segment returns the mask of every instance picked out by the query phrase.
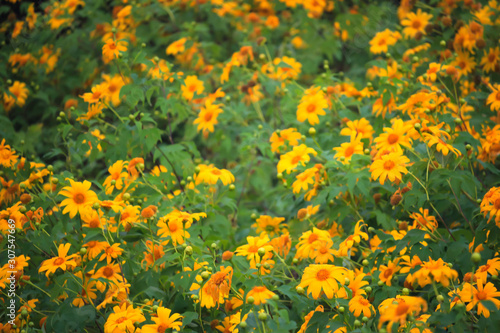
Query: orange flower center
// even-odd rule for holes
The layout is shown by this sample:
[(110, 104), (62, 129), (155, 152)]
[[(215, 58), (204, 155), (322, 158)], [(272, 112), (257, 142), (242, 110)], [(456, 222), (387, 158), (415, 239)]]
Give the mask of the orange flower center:
[(388, 137), (388, 143), (392, 145), (393, 144), (397, 143), (399, 139), (399, 135), (395, 134), (396, 133), (391, 133)]
[(91, 248), (95, 247), (98, 243), (96, 242), (98, 241), (91, 241), (87, 243), (88, 247)]
[(96, 219), (91, 220), (89, 223), (89, 227), (92, 228), (98, 228), (100, 226), (100, 222), (99, 219), (96, 218)]
[(178, 227), (176, 223), (173, 223), (169, 224), (169, 230), (172, 232), (174, 232), (178, 230)]
[(466, 63), (464, 61), (460, 61), (458, 64), (458, 65), (462, 70), (466, 68)]
[(387, 278), (391, 276), (393, 272), (392, 269), (388, 269), (384, 271), (383, 275), (386, 279)]
[(212, 172), (212, 174), (217, 176), (221, 175), (221, 171), (217, 169), (214, 169), (210, 172)]
[(494, 208), (498, 210), (499, 208), (500, 210), (500, 198), (499, 198), (495, 200), (494, 204)]
[(301, 156), (296, 156), (292, 158), (291, 163), (294, 164), (298, 164), (301, 159)]
[(396, 310), (396, 314), (397, 316), (401, 316), (407, 313), (410, 307), (406, 303), (402, 302), (403, 303), (399, 303)]
[(248, 252), (255, 253), (258, 251), (258, 247), (255, 245), (251, 245), (250, 247), (249, 245)]
[(412, 27), (417, 30), (422, 26), (422, 23), (418, 20), (416, 20), (412, 22)]
[(190, 92), (194, 92), (197, 88), (198, 87), (194, 84), (190, 85), (188, 89)]
[(315, 111), (316, 107), (314, 104), (309, 104), (307, 108), (306, 109), (307, 112), (309, 113), (313, 113)]
[(500, 91), (498, 92), (497, 92), (496, 96), (496, 100), (499, 101), (500, 101)]
[(105, 267), (103, 271), (103, 275), (108, 278), (113, 276), (114, 274), (114, 272), (112, 268), (110, 267)]
[(101, 95), (101, 92), (99, 91), (97, 91), (93, 93), (92, 96), (93, 99), (99, 99)]
[(74, 202), (77, 204), (83, 204), (85, 201), (85, 196), (81, 193), (77, 193), (73, 198)]
[(493, 63), (493, 61), (494, 63), (496, 59), (496, 55), (492, 53), (490, 54), (489, 54), (488, 58), (489, 62)]
[(312, 243), (318, 239), (319, 237), (318, 235), (313, 233), (314, 234), (311, 234), (308, 238), (308, 242), (311, 243)]
[(112, 84), (111, 83), (108, 87), (108, 91), (112, 93), (116, 91), (118, 88), (116, 85)]
[(345, 157), (350, 157), (352, 156), (354, 152), (354, 148), (351, 146), (349, 146), (345, 151)]
[(169, 328), (168, 325), (164, 324), (160, 324), (157, 329), (157, 332), (160, 333), (164, 333), (166, 330), (167, 329)]
[(322, 254), (326, 254), (328, 251), (328, 249), (326, 248), (322, 248), (318, 251)]
[(393, 161), (389, 160), (383, 163), (385, 164), (383, 166), (385, 170), (392, 170), (394, 168), (395, 164)]
[(111, 247), (109, 247), (105, 250), (106, 254), (110, 254), (114, 253), (114, 249)]
[(210, 122), (212, 118), (212, 114), (211, 112), (207, 112), (204, 117), (204, 119), (206, 122)]
[(62, 265), (65, 261), (65, 259), (61, 257), (59, 257), (54, 261), (54, 265)]
[(483, 300), (487, 299), (487, 295), (488, 296), (486, 292), (484, 291), (479, 291), (476, 296), (478, 300)]
[(330, 273), (329, 271), (325, 269), (322, 269), (318, 271), (316, 275), (317, 280), (322, 281), (328, 280)]
[(226, 276), (226, 274), (222, 272), (217, 272), (219, 273), (214, 274), (212, 278), (214, 284), (218, 285), (217, 286), (221, 285), (224, 281)]
[(115, 321), (117, 322), (115, 323), (121, 323), (125, 321), (126, 319), (127, 321), (127, 317), (121, 317)]
[(116, 44), (114, 42), (110, 42), (112, 43), (108, 44), (108, 47), (112, 50), (116, 49)]
[(378, 41), (378, 45), (381, 46), (386, 44), (386, 40), (385, 39), (381, 39)]

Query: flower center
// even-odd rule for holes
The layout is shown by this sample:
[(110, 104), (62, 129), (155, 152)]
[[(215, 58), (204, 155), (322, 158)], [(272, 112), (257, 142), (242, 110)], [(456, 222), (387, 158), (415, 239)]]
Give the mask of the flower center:
[(169, 224), (169, 230), (172, 232), (174, 232), (178, 230), (178, 227), (176, 223), (173, 223)]
[(351, 146), (349, 146), (345, 151), (345, 157), (350, 157), (352, 156), (354, 152), (354, 148)]
[(500, 210), (500, 198), (499, 198), (495, 200), (494, 204), (494, 208), (498, 210), (499, 208)]
[(319, 281), (324, 281), (328, 279), (330, 274), (328, 270), (324, 269), (322, 269), (317, 272), (316, 277)]
[(127, 317), (121, 317), (115, 321), (117, 322), (115, 323), (121, 323), (125, 321), (126, 319), (127, 321)]
[(315, 111), (316, 107), (314, 104), (309, 104), (307, 108), (306, 109), (308, 113), (313, 113)]
[(217, 169), (214, 169), (210, 172), (213, 172), (211, 173), (217, 176), (221, 175), (221, 171)]
[(189, 90), (190, 92), (194, 92), (197, 88), (196, 85), (193, 84), (189, 86)]
[(212, 276), (213, 282), (213, 283), (217, 285), (218, 286), (224, 282), (226, 274), (222, 272), (217, 272), (219, 273), (214, 274), (213, 278)]
[(248, 252), (255, 253), (258, 251), (258, 247), (255, 245), (251, 245), (250, 247), (249, 245)]
[(75, 203), (78, 204), (83, 204), (85, 201), (85, 196), (81, 193), (76, 194), (73, 198)]
[(496, 59), (496, 55), (492, 53), (492, 55), (491, 53), (488, 57), (489, 62), (493, 63), (493, 61), (494, 63)]
[(212, 114), (211, 112), (207, 112), (204, 117), (204, 119), (206, 122), (210, 122), (212, 118)]
[(499, 101), (500, 101), (500, 91), (498, 92), (497, 92), (496, 96), (496, 100)]
[(399, 139), (399, 135), (395, 134), (396, 133), (391, 133), (388, 137), (388, 141), (390, 145), (397, 143)]
[(399, 303), (396, 310), (396, 314), (397, 316), (401, 316), (407, 313), (410, 307), (406, 303), (402, 302), (403, 303)]
[(478, 300), (483, 300), (487, 299), (487, 293), (485, 291), (482, 291), (478, 292), (476, 296)]
[(389, 160), (383, 163), (385, 164), (383, 166), (385, 170), (392, 170), (394, 167), (395, 163), (393, 161)]
[(393, 272), (392, 269), (388, 269), (386, 270), (385, 270), (383, 275), (384, 275), (385, 278), (387, 278), (392, 275)]
[(163, 333), (169, 328), (167, 324), (162, 324), (158, 326), (157, 331), (159, 333)]
[(60, 257), (59, 257), (54, 261), (54, 265), (58, 265), (58, 266), (63, 264), (65, 261), (65, 259)]
[(412, 27), (417, 30), (421, 27), (422, 23), (420, 21), (416, 20), (412, 22)]
[(313, 234), (310, 235), (308, 239), (308, 242), (311, 243), (312, 243), (318, 239), (319, 237), (318, 235), (313, 233)]
[(114, 274), (114, 272), (112, 268), (110, 267), (105, 267), (103, 271), (103, 275), (108, 278), (113, 276)]
[(292, 158), (291, 162), (293, 165), (298, 164), (301, 159), (301, 156), (296, 156)]
[(96, 219), (91, 220), (89, 224), (89, 227), (92, 228), (98, 228), (100, 226), (100, 222), (99, 219), (96, 218)]

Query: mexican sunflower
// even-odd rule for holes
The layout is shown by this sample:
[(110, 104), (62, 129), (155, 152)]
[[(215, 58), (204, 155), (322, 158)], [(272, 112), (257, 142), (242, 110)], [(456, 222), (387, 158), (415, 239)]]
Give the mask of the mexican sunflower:
[(289, 173), (299, 165), (299, 162), (303, 166), (311, 160), (309, 154), (316, 156), (317, 152), (312, 148), (307, 147), (304, 143), (298, 146), (295, 146), (292, 151), (280, 156), (280, 160), (277, 165), (277, 170), (279, 174), (285, 171), (289, 174)]
[(135, 309), (133, 305), (129, 305), (127, 302), (123, 302), (120, 306), (115, 306), (113, 309), (113, 313), (110, 314), (104, 326), (104, 332), (107, 333), (130, 332), (136, 331), (135, 323), (138, 322), (140, 323), (146, 320), (140, 309)]
[(339, 289), (339, 283), (345, 281), (345, 276), (347, 271), (345, 268), (332, 265), (323, 264), (315, 265), (317, 264), (312, 264), (305, 268), (301, 282), (298, 287), (307, 287), (307, 294), (312, 294), (313, 299), (318, 299), (323, 292), (330, 300), (334, 295)]
[(88, 181), (80, 182), (76, 182), (70, 179), (69, 180), (71, 186), (67, 186), (62, 189), (59, 194), (67, 197), (67, 199), (64, 199), (59, 206), (64, 207), (63, 214), (69, 213), (70, 217), (73, 218), (77, 213), (81, 214), (90, 206), (94, 203), (98, 201), (97, 195), (91, 189), (90, 191), (91, 183)]
[(70, 242), (65, 244), (60, 244), (58, 248), (58, 256), (47, 260), (43, 261), (41, 266), (39, 269), (40, 273), (45, 271), (45, 274), (48, 278), (51, 273), (56, 272), (59, 268), (64, 271), (71, 268), (76, 268), (77, 264), (75, 260), (76, 254), (70, 255), (68, 256), (67, 254), (71, 246)]
[(247, 297), (253, 297), (254, 299), (254, 304), (256, 305), (265, 304), (267, 300), (272, 298), (275, 294), (264, 286), (255, 286), (248, 292)]
[(197, 166), (201, 169), (197, 175), (196, 174), (195, 180), (196, 186), (202, 183), (210, 185), (216, 185), (219, 179), (225, 185), (229, 185), (235, 181), (234, 175), (228, 170), (224, 169), (219, 169), (211, 165), (205, 165), (201, 164)]
[(157, 313), (157, 317), (152, 316), (151, 320), (155, 322), (155, 324), (146, 325), (142, 327), (142, 333), (151, 333), (164, 332), (168, 329), (171, 329), (175, 331), (180, 331), (182, 324), (182, 322), (178, 321), (184, 317), (176, 313), (172, 314), (170, 309), (163, 307), (158, 307)]
[(302, 98), (298, 107), (297, 112), (297, 120), (300, 122), (308, 121), (310, 125), (319, 124), (319, 120), (318, 115), (326, 115), (324, 109), (328, 108), (328, 103), (321, 88), (317, 87), (318, 88), (312, 88), (307, 90), (305, 95)]
[(489, 318), (490, 312), (488, 308), (481, 303), (484, 301), (490, 301), (495, 305), (497, 309), (500, 309), (500, 300), (496, 298), (500, 298), (500, 293), (490, 281), (484, 285), (482, 279), (477, 279), (477, 288), (472, 285), (468, 283), (464, 284), (464, 287), (461, 293), (462, 298), (465, 302), (469, 302), (466, 308), (467, 311), (471, 311), (477, 304), (477, 314), (479, 315), (483, 314), (484, 318)]
[(200, 301), (202, 306), (209, 308), (213, 307), (217, 304), (217, 307), (224, 302), (224, 299), (229, 297), (229, 292), (230, 292), (233, 273), (232, 267), (227, 267), (221, 266), (219, 271), (212, 275), (210, 279), (206, 282), (201, 291)]
[(405, 27), (403, 30), (403, 34), (408, 38), (414, 38), (419, 33), (426, 34), (425, 28), (433, 16), (430, 14), (421, 11), (421, 9), (418, 9), (417, 13), (409, 12), (406, 16), (401, 22), (401, 25)]
[(199, 117), (194, 120), (193, 124), (198, 124), (197, 131), (202, 131), (205, 137), (210, 132), (214, 132), (214, 125), (218, 124), (217, 116), (224, 111), (221, 108), (222, 104), (212, 104), (211, 100), (206, 100), (204, 108), (202, 106), (198, 116)]
[(386, 321), (387, 323), (387, 331), (391, 333), (393, 324), (397, 323), (401, 326), (406, 324), (408, 316), (420, 314), (420, 311), (427, 311), (427, 303), (422, 297), (400, 296), (396, 298), (390, 298), (383, 301), (378, 307), (380, 317), (378, 326), (379, 330)]
[(104, 45), (102, 48), (102, 52), (105, 59), (109, 61), (118, 58), (120, 54), (120, 52), (124, 52), (127, 51), (127, 46), (126, 48), (127, 43), (123, 41), (115, 41), (111, 38), (106, 40)]
[(9, 145), (5, 145), (5, 139), (3, 139), (0, 144), (0, 164), (4, 167), (9, 167), (14, 166), (18, 159), (18, 155), (15, 155), (15, 150), (12, 150), (10, 146)]
[(381, 185), (383, 185), (386, 179), (388, 179), (392, 182), (397, 181), (395, 180), (401, 181), (402, 174), (408, 173), (406, 167), (410, 160), (405, 156), (398, 152), (394, 152), (382, 156), (378, 159), (373, 162), (370, 168), (372, 178), (375, 180), (379, 179)]

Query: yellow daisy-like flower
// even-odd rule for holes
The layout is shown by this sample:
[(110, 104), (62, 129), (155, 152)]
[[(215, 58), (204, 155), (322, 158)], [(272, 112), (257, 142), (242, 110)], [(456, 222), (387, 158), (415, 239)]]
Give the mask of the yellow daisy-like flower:
[(353, 133), (350, 138), (350, 142), (342, 143), (340, 147), (332, 148), (337, 152), (335, 156), (336, 159), (342, 161), (343, 164), (348, 164), (350, 161), (352, 156), (355, 154), (363, 155), (363, 144), (361, 141), (362, 137)]
[(198, 124), (197, 131), (203, 131), (204, 135), (209, 132), (214, 132), (214, 125), (218, 124), (217, 116), (224, 111), (221, 108), (222, 104), (212, 104), (211, 100), (206, 100), (204, 108), (202, 106), (199, 115), (198, 113), (198, 117), (194, 120), (193, 124)]
[(97, 195), (92, 191), (90, 190), (91, 184), (89, 181), (80, 182), (76, 182), (70, 179), (69, 179), (71, 186), (64, 187), (58, 194), (68, 197), (64, 199), (59, 206), (64, 207), (63, 214), (69, 213), (70, 217), (73, 218), (77, 213), (81, 214), (90, 206), (94, 203), (98, 201)]
[(167, 308), (163, 307), (158, 307), (157, 312), (157, 317), (151, 317), (151, 320), (155, 322), (155, 324), (146, 325), (142, 327), (142, 333), (151, 333), (164, 332), (168, 329), (171, 329), (175, 331), (180, 331), (182, 324), (182, 318), (184, 317), (179, 314), (175, 313), (171, 314), (171, 310)]
[(346, 268), (323, 264), (319, 265), (312, 264), (305, 268), (301, 281), (298, 287), (307, 288), (307, 294), (311, 294), (314, 299), (320, 298), (322, 292), (330, 299), (333, 298), (334, 294), (339, 290), (339, 284), (344, 283), (347, 270)]
[(167, 47), (166, 52), (167, 55), (173, 55), (184, 52), (185, 50), (185, 44), (187, 40), (187, 38), (182, 38), (172, 43)]
[(272, 298), (275, 294), (269, 290), (264, 286), (255, 286), (248, 292), (247, 297), (247, 301), (249, 296), (254, 298), (254, 304), (257, 305), (264, 304), (268, 301), (267, 300)]
[(406, 166), (410, 161), (407, 157), (398, 152), (394, 152), (382, 156), (378, 159), (373, 162), (370, 168), (372, 178), (376, 181), (378, 178), (382, 186), (387, 178), (392, 182), (397, 181), (395, 180), (401, 181), (402, 174), (408, 173)]
[(205, 165), (201, 164), (197, 166), (200, 168), (200, 172), (196, 175), (195, 180), (196, 185), (203, 183), (211, 185), (215, 185), (220, 180), (225, 185), (229, 185), (235, 181), (234, 175), (228, 170), (224, 169), (219, 169), (211, 165)]
[(319, 123), (318, 115), (326, 115), (324, 109), (328, 108), (328, 103), (325, 97), (323, 92), (320, 87), (316, 87), (307, 90), (305, 96), (303, 96), (298, 107), (297, 112), (297, 119), (299, 122), (303, 122), (307, 120), (309, 124), (314, 125)]
[(106, 40), (104, 45), (102, 48), (103, 57), (107, 60), (109, 61), (117, 58), (120, 54), (120, 52), (124, 52), (128, 50), (127, 49), (126, 45), (128, 44), (124, 41), (116, 41), (111, 38)]
[(497, 84), (496, 83), (494, 87), (490, 85), (489, 86), (492, 92), (491, 93), (488, 97), (486, 103), (488, 105), (490, 105), (490, 109), (493, 111), (500, 111), (500, 85)]
[(407, 14), (405, 19), (401, 21), (401, 25), (406, 27), (403, 30), (403, 34), (407, 37), (413, 38), (419, 33), (426, 34), (425, 29), (430, 20), (433, 16), (430, 14), (421, 11), (421, 9), (418, 9), (417, 13), (410, 12)]
[(135, 323), (138, 322), (140, 323), (146, 320), (140, 309), (136, 309), (132, 306), (134, 305), (130, 305), (126, 302), (122, 302), (121, 306), (115, 306), (113, 309), (114, 312), (110, 314), (104, 326), (105, 333), (132, 332), (136, 331)]
[(204, 92), (204, 85), (203, 81), (200, 80), (194, 75), (190, 76), (187, 76), (185, 80), (184, 81), (184, 85), (180, 87), (182, 91), (182, 97), (189, 101), (193, 99), (195, 93), (199, 95)]
[(317, 155), (317, 152), (312, 148), (307, 147), (305, 144), (303, 144), (294, 147), (292, 151), (280, 156), (280, 160), (277, 165), (277, 172), (280, 173), (286, 171), (288, 174), (299, 165), (299, 163), (303, 166), (310, 161), (309, 154)]
[(286, 231), (287, 224), (281, 223), (286, 219), (283, 217), (273, 217), (266, 215), (261, 215), (252, 226), (257, 229), (256, 231), (259, 235), (263, 236), (267, 235), (271, 236), (278, 235), (281, 233)]
[(18, 157), (19, 156), (15, 155), (15, 150), (12, 150), (10, 146), (9, 145), (5, 145), (5, 139), (3, 139), (0, 144), (0, 165), (4, 166), (5, 167), (11, 167), (15, 165), (17, 163)]
[(60, 244), (58, 248), (58, 256), (47, 260), (43, 261), (41, 267), (39, 268), (39, 272), (44, 272), (48, 278), (51, 273), (55, 273), (59, 269), (65, 271), (68, 269), (74, 268), (78, 265), (74, 259), (77, 255), (75, 254), (67, 256), (67, 254), (72, 244), (67, 243), (65, 244)]

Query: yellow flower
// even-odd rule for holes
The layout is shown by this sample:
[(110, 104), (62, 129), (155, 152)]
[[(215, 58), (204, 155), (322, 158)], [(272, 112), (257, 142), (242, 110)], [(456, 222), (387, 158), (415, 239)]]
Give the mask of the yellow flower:
[(15, 81), (7, 90), (11, 93), (4, 92), (4, 106), (7, 112), (14, 106), (14, 104), (20, 107), (24, 106), (28, 95), (29, 91), (26, 87), (26, 83)]
[(359, 296), (354, 296), (349, 302), (349, 311), (353, 313), (356, 318), (362, 314), (364, 315), (362, 316), (371, 317), (371, 313), (375, 313), (375, 310), (372, 304), (366, 299), (362, 296), (357, 295)]
[(102, 50), (103, 57), (105, 60), (105, 62), (108, 62), (119, 57), (120, 53), (120, 52), (124, 52), (127, 51), (127, 42), (123, 41), (116, 41), (111, 38), (110, 38), (105, 41), (104, 47), (103, 45)]
[(422, 297), (403, 296), (399, 296), (396, 298), (390, 298), (383, 301), (378, 307), (380, 317), (378, 326), (379, 330), (385, 322), (388, 322), (387, 327), (387, 331), (391, 333), (393, 324), (398, 323), (402, 328), (406, 323), (407, 317), (412, 315), (414, 316), (418, 315), (422, 311), (427, 311), (427, 303)]
[(361, 141), (362, 138), (361, 135), (355, 136), (357, 135), (353, 133), (350, 138), (350, 142), (342, 143), (340, 147), (333, 148), (333, 150), (338, 151), (334, 157), (339, 160), (344, 164), (348, 164), (350, 162), (352, 155), (356, 154), (363, 155), (363, 144)]
[[(111, 194), (116, 187), (117, 191), (122, 189), (124, 185), (124, 181), (128, 176), (128, 172), (125, 171), (128, 163), (121, 160), (117, 160), (113, 165), (108, 168), (108, 172), (111, 174), (105, 180), (103, 184), (106, 189), (106, 194)], [(111, 182), (114, 181), (114, 184)]]
[(305, 171), (296, 176), (296, 181), (294, 181), (293, 185), (292, 183), (293, 193), (300, 193), (301, 191), (302, 190), (307, 191), (309, 186), (309, 184), (313, 184), (315, 183), (315, 179), (314, 179), (318, 171), (319, 170), (315, 167), (307, 169)]
[(402, 151), (402, 146), (407, 147), (411, 147), (411, 139), (408, 133), (414, 126), (409, 122), (405, 123), (402, 119), (398, 119), (393, 122), (392, 127), (384, 127), (384, 133), (380, 134), (374, 141), (376, 144), (376, 148), (380, 150), (387, 150)]
[(361, 136), (362, 139), (368, 139), (371, 141), (373, 136), (374, 130), (369, 121), (365, 118), (361, 118), (353, 121), (350, 120), (344, 125), (347, 126), (340, 131), (340, 135), (347, 136), (353, 136), (351, 135)]
[(202, 288), (200, 295), (200, 299), (201, 305), (206, 307), (208, 309), (217, 305), (217, 309), (220, 304), (224, 302), (224, 299), (228, 298), (231, 287), (233, 272), (232, 266), (227, 267), (221, 266), (219, 271), (212, 275), (210, 279), (206, 282)]
[(5, 145), (5, 139), (2, 139), (1, 143), (0, 144), (0, 165), (1, 165), (8, 168), (12, 167), (17, 163), (18, 157), (19, 156), (15, 155), (15, 150), (12, 150), (10, 146), (9, 145)]
[(151, 333), (164, 332), (168, 329), (171, 329), (175, 331), (180, 331), (182, 324), (182, 318), (184, 317), (176, 313), (171, 314), (171, 310), (167, 308), (163, 307), (158, 307), (157, 312), (157, 317), (151, 317), (151, 320), (155, 322), (155, 324), (146, 325), (142, 327), (142, 333)]
[(385, 285), (391, 286), (392, 284), (392, 279), (394, 274), (398, 272), (400, 268), (397, 263), (397, 259), (395, 262), (389, 261), (387, 265), (380, 265), (379, 270), (380, 274), (379, 275), (379, 280), (385, 283), (387, 284)]
[(347, 271), (345, 268), (332, 265), (328, 265), (322, 264), (318, 265), (312, 264), (305, 268), (301, 281), (298, 287), (307, 288), (307, 294), (311, 294), (314, 299), (320, 298), (322, 291), (330, 300), (334, 295), (339, 289), (339, 283), (343, 283), (345, 280), (345, 276)]
[(187, 38), (182, 38), (172, 43), (167, 47), (166, 52), (167, 55), (173, 55), (184, 52), (185, 50), (185, 44), (187, 40)]
[(372, 178), (375, 180), (379, 179), (382, 186), (387, 178), (392, 182), (397, 181), (401, 181), (402, 174), (408, 173), (406, 167), (410, 160), (405, 156), (397, 152), (393, 152), (382, 156), (378, 159), (373, 162), (370, 168)]
[(328, 103), (325, 97), (323, 92), (320, 87), (316, 87), (307, 90), (305, 94), (302, 98), (298, 107), (297, 112), (297, 120), (303, 123), (306, 119), (311, 125), (319, 124), (319, 120), (318, 115), (326, 115), (324, 109), (328, 107)]
[(110, 264), (112, 260), (117, 258), (117, 257), (123, 253), (123, 249), (120, 248), (120, 243), (116, 243), (111, 246), (109, 244), (105, 244), (107, 245), (104, 250), (104, 252), (100, 258), (99, 257), (99, 261), (101, 261), (105, 259), (107, 260), (107, 264)]
[(203, 183), (211, 185), (215, 185), (220, 180), (225, 185), (229, 185), (235, 181), (234, 175), (228, 170), (224, 169), (219, 169), (211, 165), (201, 164), (197, 166), (200, 168), (200, 172), (196, 175), (195, 180), (196, 185)]
[(267, 235), (271, 236), (278, 235), (282, 233), (288, 231), (286, 230), (287, 224), (280, 224), (286, 219), (283, 217), (273, 217), (266, 215), (261, 215), (252, 226), (257, 229), (256, 231), (261, 237)]
[(493, 111), (500, 111), (500, 85), (496, 84), (495, 85), (494, 87), (490, 85), (489, 86), (492, 91), (490, 95), (489, 95), (485, 104), (490, 105), (490, 109)]
[(406, 16), (401, 22), (401, 25), (406, 27), (403, 30), (403, 34), (407, 37), (413, 38), (419, 33), (426, 34), (425, 28), (429, 22), (429, 21), (433, 16), (430, 14), (421, 11), (421, 9), (418, 9), (417, 13), (409, 12)]
[(370, 45), (370, 52), (374, 54), (384, 53), (388, 53), (388, 47), (393, 45), (401, 38), (401, 34), (398, 32), (394, 32), (388, 29), (377, 33), (372, 39), (369, 43)]
[(276, 294), (269, 290), (264, 286), (254, 286), (247, 294), (247, 301), (249, 296), (254, 298), (254, 305), (258, 305), (266, 303), (268, 299), (270, 299)]
[(429, 256), (429, 261), (423, 262), (420, 269), (416, 273), (412, 274), (413, 278), (417, 279), (419, 285), (423, 287), (430, 284), (434, 281), (434, 282), (441, 283), (444, 287), (448, 287), (450, 283), (450, 280), (456, 280), (458, 277), (458, 273), (454, 270), (449, 267), (447, 263), (440, 258), (436, 261), (432, 260)]
[(480, 63), (483, 67), (483, 70), (487, 73), (495, 70), (495, 68), (499, 62), (500, 56), (500, 47), (495, 47), (497, 48), (490, 48), (488, 52), (484, 51), (484, 55)]
[(316, 156), (317, 152), (312, 148), (307, 147), (305, 144), (301, 144), (301, 145), (294, 147), (292, 151), (280, 156), (280, 160), (277, 165), (277, 172), (281, 173), (285, 171), (289, 174), (293, 170), (299, 165), (299, 163), (303, 166), (310, 161), (309, 153)]
[(270, 139), (271, 146), (271, 150), (275, 153), (279, 153), (280, 152), (279, 148), (287, 144), (291, 146), (296, 146), (301, 138), (301, 134), (297, 130), (296, 128), (289, 128), (279, 131), (273, 132), (273, 133)]
[(80, 182), (76, 182), (70, 179), (69, 180), (71, 185), (63, 188), (58, 194), (68, 197), (64, 199), (59, 206), (64, 207), (63, 214), (69, 213), (70, 217), (73, 218), (77, 213), (81, 214), (90, 206), (94, 203), (98, 201), (97, 195), (91, 189), (90, 191), (91, 183), (88, 181)]
[(194, 120), (193, 124), (198, 124), (197, 131), (203, 131), (204, 134), (210, 132), (214, 132), (214, 125), (218, 124), (217, 116), (224, 111), (221, 108), (222, 104), (212, 104), (211, 100), (206, 100), (205, 107), (201, 107), (200, 113), (198, 114), (198, 118)]
[(500, 298), (500, 293), (490, 281), (484, 285), (482, 279), (477, 279), (477, 289), (469, 283), (464, 284), (461, 294), (463, 302), (469, 302), (466, 308), (467, 311), (471, 311), (477, 304), (477, 314), (480, 315), (482, 314), (485, 318), (489, 318), (490, 312), (488, 308), (481, 303), (484, 301), (490, 301), (495, 305), (497, 309), (500, 309), (500, 300), (496, 298)]
[(78, 255), (74, 254), (68, 256), (67, 254), (72, 244), (67, 243), (65, 244), (60, 244), (58, 248), (58, 256), (47, 260), (43, 261), (41, 266), (39, 269), (40, 273), (45, 271), (45, 274), (48, 278), (51, 273), (55, 273), (59, 268), (64, 271), (77, 267), (77, 262), (73, 259)]
[(194, 75), (190, 76), (187, 76), (185, 80), (184, 81), (184, 85), (180, 87), (182, 91), (182, 97), (189, 101), (193, 99), (195, 92), (198, 96), (199, 95), (204, 92), (204, 85), (203, 81), (200, 80)]
[(135, 323), (137, 322), (140, 323), (146, 320), (140, 309), (135, 309), (133, 306), (126, 302), (124, 302), (119, 306), (115, 306), (112, 313), (108, 317), (104, 326), (104, 333), (132, 332), (136, 331)]

